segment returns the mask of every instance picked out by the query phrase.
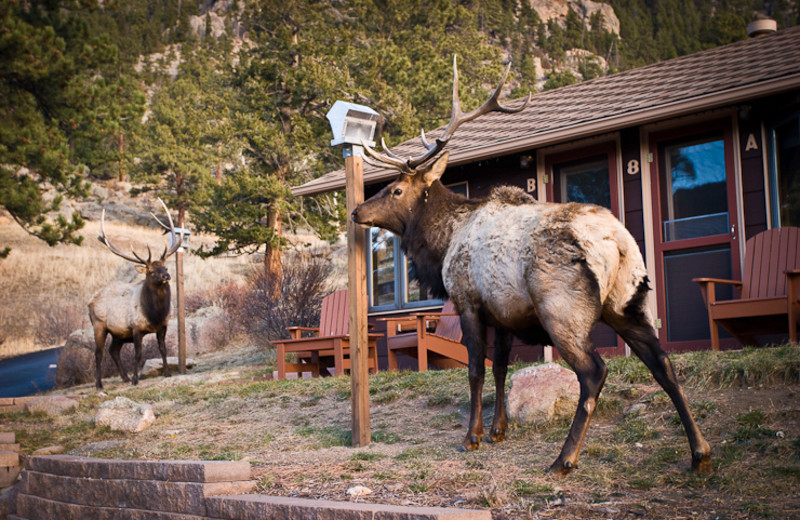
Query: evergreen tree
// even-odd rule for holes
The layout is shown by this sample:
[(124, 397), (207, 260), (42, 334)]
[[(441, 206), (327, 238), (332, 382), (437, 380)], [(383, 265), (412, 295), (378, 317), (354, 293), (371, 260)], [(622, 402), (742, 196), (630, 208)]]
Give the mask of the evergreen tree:
[(108, 162), (107, 148), (92, 143), (109, 143), (117, 129), (122, 112), (109, 111), (110, 101), (122, 91), (127, 92), (130, 85), (113, 76), (117, 61), (117, 50), (104, 34), (93, 34), (83, 17), (93, 2), (80, 0), (68, 1), (18, 2), (2, 0), (0, 6), (0, 115), (4, 123), (0, 127), (0, 203), (25, 230), (52, 245), (61, 242), (80, 244), (83, 238), (76, 233), (84, 224), (77, 212), (70, 220), (60, 216), (53, 220), (46, 219), (45, 213), (57, 209), (61, 200), (60, 194), (50, 203), (45, 203), (41, 192), (51, 186), (61, 193), (85, 194), (89, 186), (83, 181), (88, 168)]

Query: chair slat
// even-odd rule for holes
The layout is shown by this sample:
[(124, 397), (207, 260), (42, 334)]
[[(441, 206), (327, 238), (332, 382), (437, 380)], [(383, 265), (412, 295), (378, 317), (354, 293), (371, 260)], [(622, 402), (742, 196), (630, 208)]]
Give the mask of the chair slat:
[(761, 240), (761, 234), (757, 234), (757, 235), (747, 240), (746, 247), (746, 251), (744, 265), (742, 272), (742, 279), (743, 283), (742, 290), (742, 298), (746, 299), (750, 297), (751, 287), (751, 282), (754, 278), (753, 272), (755, 261), (755, 252)]
[(742, 274), (743, 288), (742, 299), (748, 299), (769, 298), (785, 296), (787, 292), (787, 285), (784, 270), (800, 268), (800, 229), (791, 227), (786, 228), (776, 228), (762, 232), (747, 241), (746, 248), (745, 262)]
[[(460, 342), (462, 335), (462, 331), (459, 316), (442, 316), (440, 319), (435, 332), (436, 335), (450, 339), (456, 342)], [(442, 311), (444, 313), (451, 313), (455, 312), (455, 306), (451, 300), (447, 300), (444, 305)]]
[(320, 336), (334, 336), (345, 335), (349, 333), (349, 299), (347, 290), (340, 290), (332, 293), (323, 298), (320, 319)]

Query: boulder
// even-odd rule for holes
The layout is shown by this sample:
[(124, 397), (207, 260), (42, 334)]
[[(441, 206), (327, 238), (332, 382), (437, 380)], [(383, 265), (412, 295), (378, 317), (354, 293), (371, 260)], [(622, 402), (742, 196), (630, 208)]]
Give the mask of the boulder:
[(119, 395), (115, 399), (104, 402), (98, 410), (95, 416), (95, 423), (99, 426), (107, 426), (111, 429), (117, 431), (125, 431), (133, 433), (137, 433), (142, 431), (154, 423), (156, 418), (152, 408), (149, 404), (140, 404)]
[(30, 455), (35, 456), (53, 455), (64, 454), (65, 450), (64, 446), (58, 445), (52, 445), (54, 446), (49, 446), (37, 449)]
[(579, 385), (575, 373), (555, 363), (547, 363), (525, 368), (514, 373), (511, 378), (511, 388), (508, 398), (508, 413), (509, 417), (523, 423), (534, 424), (541, 424), (557, 416), (574, 414), (577, 407), (580, 391)]
[(56, 416), (61, 415), (78, 407), (78, 402), (74, 399), (63, 396), (44, 396), (34, 398), (25, 404), (25, 410), (29, 413), (43, 412), (49, 416)]
[[(156, 358), (147, 359), (140, 373), (140, 379), (143, 379), (151, 377), (161, 376), (163, 372), (163, 362), (160, 357)], [(173, 376), (179, 373), (178, 366), (179, 361), (178, 357), (171, 357), (167, 357), (167, 363)], [(195, 361), (191, 358), (186, 358), (186, 368), (190, 369), (194, 367)]]

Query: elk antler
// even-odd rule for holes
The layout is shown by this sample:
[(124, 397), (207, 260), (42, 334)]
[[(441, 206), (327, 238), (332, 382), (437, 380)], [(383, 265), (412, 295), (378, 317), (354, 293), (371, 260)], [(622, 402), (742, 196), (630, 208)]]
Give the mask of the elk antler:
[(163, 207), (167, 216), (169, 222), (169, 226), (165, 225), (156, 215), (151, 212), (151, 216), (156, 220), (160, 226), (170, 233), (170, 245), (169, 249), (165, 247), (160, 260), (163, 261), (177, 251), (177, 249), (181, 246), (183, 239), (185, 230), (181, 228), (180, 240), (178, 240), (177, 235), (175, 231), (174, 224), (169, 211), (162, 199), (158, 198), (159, 201)]
[(98, 236), (98, 240), (106, 246), (111, 252), (124, 259), (133, 263), (145, 265), (148, 263), (137, 256), (131, 247), (132, 256), (127, 255), (129, 254), (124, 253), (114, 246), (108, 239), (104, 230), (104, 222), (105, 208), (103, 208), (101, 217), (100, 236)]
[[(115, 254), (128, 261), (138, 264), (147, 265), (151, 263), (152, 255), (149, 245), (147, 246), (148, 254), (147, 260), (142, 259), (131, 247), (132, 257), (117, 248), (111, 243), (105, 233), (104, 226), (104, 222), (105, 208), (103, 208), (101, 218), (100, 235), (97, 239), (109, 248)], [(177, 239), (172, 218), (164, 202), (159, 198), (158, 200), (164, 208), (168, 218), (169, 223), (169, 227), (163, 224), (155, 215), (151, 214), (161, 226), (171, 232), (171, 244), (169, 248), (165, 247), (159, 261), (163, 261), (168, 257), (174, 253), (180, 247), (183, 236), (183, 231), (181, 234), (181, 240)]]
[(389, 151), (383, 139), (381, 141), (384, 153), (379, 153), (366, 144), (362, 138), (362, 144), (368, 155), (363, 158), (370, 165), (382, 168), (389, 167), (408, 175), (413, 175), (422, 166), (431, 161), (438, 153), (442, 151), (459, 126), (463, 123), (475, 119), (484, 114), (495, 111), (506, 113), (517, 113), (524, 109), (531, 99), (531, 95), (518, 107), (506, 107), (500, 105), (498, 99), (512, 64), (508, 64), (501, 80), (491, 97), (483, 105), (469, 113), (464, 114), (461, 109), (458, 91), (458, 74), (456, 56), (453, 57), (453, 81), (452, 110), (450, 122), (440, 136), (435, 139), (434, 143), (429, 143), (426, 138), (424, 128), (421, 132), (421, 141), (427, 151), (421, 155), (414, 157), (403, 158)]

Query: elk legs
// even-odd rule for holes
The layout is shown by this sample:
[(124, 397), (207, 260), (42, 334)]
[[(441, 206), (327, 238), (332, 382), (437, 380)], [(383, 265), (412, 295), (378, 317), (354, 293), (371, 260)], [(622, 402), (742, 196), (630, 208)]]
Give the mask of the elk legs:
[(676, 377), (670, 361), (667, 355), (660, 346), (654, 331), (649, 324), (639, 324), (630, 327), (621, 334), (634, 352), (649, 369), (658, 383), (670, 397), (679, 415), (687, 435), (692, 455), (692, 470), (702, 473), (711, 472), (711, 450), (709, 445), (703, 437), (691, 413), (684, 393)]
[(107, 334), (106, 328), (100, 328), (96, 327), (94, 330), (95, 334), (95, 343), (96, 347), (95, 351), (95, 355), (96, 389), (103, 389), (102, 380), (102, 362), (105, 345)]
[(590, 419), (593, 413), (608, 372), (607, 367), (595, 349), (589, 345), (591, 352), (581, 350), (577, 351), (559, 348), (560, 353), (577, 374), (580, 387), (580, 392), (578, 406), (569, 433), (558, 458), (549, 468), (548, 473), (560, 475), (565, 475), (577, 466), (581, 448), (587, 431)]
[(485, 376), (485, 360), (487, 351), (486, 336), (486, 326), (473, 311), (468, 311), (461, 314), (461, 324), (463, 335), (467, 343), (469, 362), (469, 378), (471, 409), (469, 425), (466, 436), (458, 451), (469, 451), (479, 449), (480, 440), (483, 435), (482, 410), (482, 392)]
[(165, 342), (166, 330), (166, 326), (156, 332), (157, 341), (160, 353), (162, 358), (163, 364), (163, 370), (162, 372), (164, 377), (171, 377), (171, 372), (167, 360), (167, 352)]
[(497, 442), (505, 440), (505, 435), (508, 425), (505, 403), (505, 385), (507, 376), (510, 351), (511, 347), (512, 335), (505, 329), (495, 328), (495, 351), (492, 369), (496, 388), (494, 418), (489, 434), (483, 439), (487, 442)]
[(124, 341), (115, 337), (112, 334), (112, 339), (111, 344), (109, 348), (109, 353), (111, 356), (117, 367), (123, 382), (129, 382), (130, 380), (125, 370), (121, 361), (120, 355), (121, 349), (124, 345)]

